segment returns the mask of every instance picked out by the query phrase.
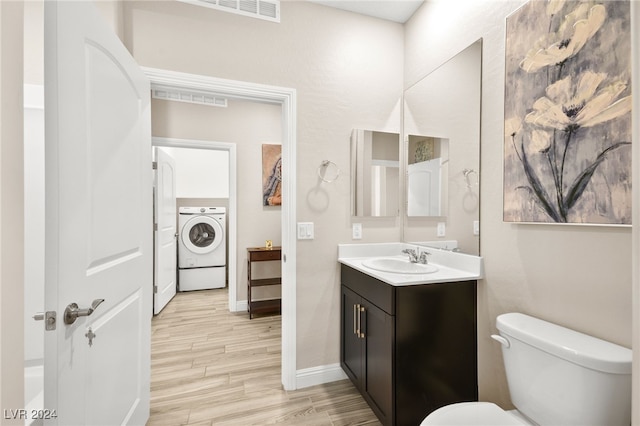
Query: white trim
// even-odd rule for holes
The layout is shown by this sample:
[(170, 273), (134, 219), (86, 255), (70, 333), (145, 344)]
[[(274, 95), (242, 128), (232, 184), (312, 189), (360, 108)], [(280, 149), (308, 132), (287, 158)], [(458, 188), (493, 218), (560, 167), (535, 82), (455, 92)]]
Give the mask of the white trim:
[(308, 368), (296, 371), (297, 389), (298, 389), (346, 379), (348, 378), (338, 362), (337, 364), (332, 364)]
[(237, 261), (237, 148), (235, 144), (223, 142), (154, 137), (152, 139), (152, 146), (165, 147), (199, 149), (203, 149), (225, 151), (229, 152), (229, 209), (227, 213), (228, 240), (228, 264), (229, 310), (234, 313), (236, 308), (235, 300), (237, 297), (237, 272), (238, 268)]
[(240, 300), (236, 302), (235, 307), (235, 311), (238, 312), (248, 311), (248, 301), (246, 300)]
[(151, 82), (151, 89), (155, 84), (222, 96), (233, 99), (276, 104), (282, 105), (282, 123), (283, 137), (282, 146), (283, 170), (282, 238), (281, 246), (283, 255), (282, 282), (282, 381), (285, 390), (296, 390), (296, 223), (296, 124), (297, 118), (296, 93), (295, 89), (244, 82), (150, 68), (141, 67)]

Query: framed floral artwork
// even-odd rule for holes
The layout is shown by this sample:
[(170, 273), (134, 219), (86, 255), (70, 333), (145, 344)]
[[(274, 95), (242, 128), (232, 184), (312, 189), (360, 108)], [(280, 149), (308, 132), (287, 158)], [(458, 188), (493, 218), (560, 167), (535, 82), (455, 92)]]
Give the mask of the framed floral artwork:
[(263, 206), (280, 206), (282, 202), (282, 146), (273, 144), (262, 144), (262, 177), (263, 199)]
[(631, 68), (630, 1), (601, 1), (531, 0), (506, 19), (504, 186), (504, 221), (509, 222), (631, 225)]

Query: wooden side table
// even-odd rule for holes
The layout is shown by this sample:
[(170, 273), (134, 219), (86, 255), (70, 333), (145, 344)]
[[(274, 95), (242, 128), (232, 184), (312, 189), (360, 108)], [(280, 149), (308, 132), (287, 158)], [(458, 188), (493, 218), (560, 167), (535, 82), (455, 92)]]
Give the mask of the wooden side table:
[(253, 247), (247, 248), (247, 270), (248, 278), (247, 282), (248, 298), (248, 311), (251, 320), (254, 314), (281, 313), (281, 298), (256, 301), (252, 300), (252, 288), (256, 287), (281, 285), (281, 277), (256, 279), (252, 278), (252, 262), (277, 261), (281, 261), (281, 247), (274, 247), (271, 250), (264, 247)]

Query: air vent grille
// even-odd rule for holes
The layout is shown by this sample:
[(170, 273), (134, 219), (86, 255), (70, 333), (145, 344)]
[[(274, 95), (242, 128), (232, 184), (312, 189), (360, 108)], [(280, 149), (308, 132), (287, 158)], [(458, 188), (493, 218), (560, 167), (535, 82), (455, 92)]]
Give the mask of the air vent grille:
[(176, 101), (190, 103), (221, 107), (227, 107), (227, 100), (228, 99), (212, 95), (195, 92), (184, 91), (170, 88), (158, 87), (154, 87), (152, 90), (152, 98), (157, 99)]
[(228, 12), (270, 21), (280, 23), (280, 0), (177, 0), (181, 2)]

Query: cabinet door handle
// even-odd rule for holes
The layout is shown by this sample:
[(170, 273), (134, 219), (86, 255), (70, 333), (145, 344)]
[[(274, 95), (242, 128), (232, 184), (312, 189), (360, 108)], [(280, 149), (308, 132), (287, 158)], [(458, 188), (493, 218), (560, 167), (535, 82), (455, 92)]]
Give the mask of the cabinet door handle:
[(355, 334), (359, 333), (357, 331), (357, 305), (354, 304), (353, 307), (353, 333)]
[(366, 333), (362, 332), (362, 313), (366, 312), (365, 311), (365, 307), (363, 306), (359, 306), (359, 316), (358, 314), (359, 322), (359, 329), (361, 332), (359, 333), (359, 337), (364, 339), (365, 338), (365, 334)]
[(356, 329), (356, 336), (359, 337), (360, 335), (360, 326), (361, 328), (360, 316), (359, 311), (360, 313), (360, 304), (356, 304), (356, 314), (357, 312), (356, 321), (357, 321), (356, 324), (357, 324)]

